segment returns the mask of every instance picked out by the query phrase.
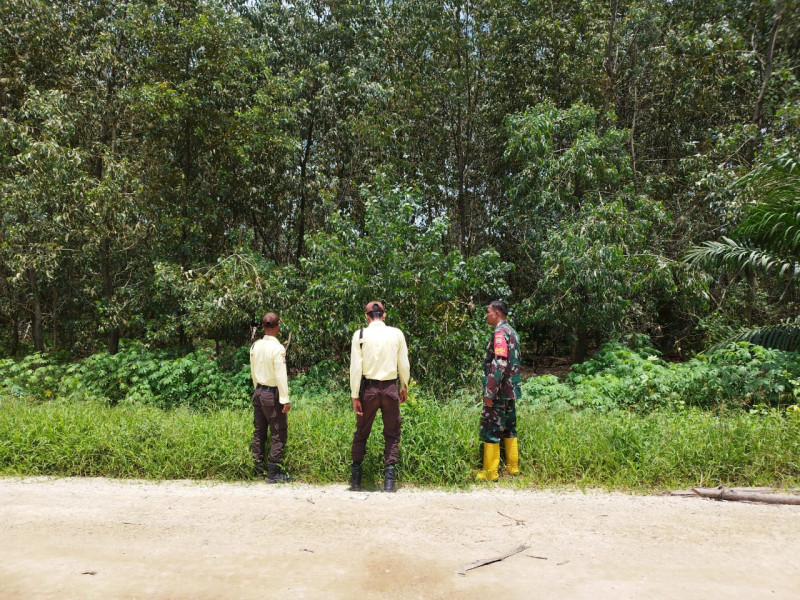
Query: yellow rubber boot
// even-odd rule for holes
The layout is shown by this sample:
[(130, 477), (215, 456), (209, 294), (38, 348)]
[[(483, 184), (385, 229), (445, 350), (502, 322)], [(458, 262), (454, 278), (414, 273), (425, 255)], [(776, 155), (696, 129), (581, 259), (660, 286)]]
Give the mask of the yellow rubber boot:
[(519, 475), (519, 468), (518, 442), (516, 437), (514, 438), (504, 438), (505, 463), (507, 472), (513, 476)]
[(497, 481), (499, 477), (498, 472), (500, 457), (500, 447), (499, 443), (492, 443), (484, 442), (484, 449), (483, 470), (478, 471), (475, 477), (479, 481)]

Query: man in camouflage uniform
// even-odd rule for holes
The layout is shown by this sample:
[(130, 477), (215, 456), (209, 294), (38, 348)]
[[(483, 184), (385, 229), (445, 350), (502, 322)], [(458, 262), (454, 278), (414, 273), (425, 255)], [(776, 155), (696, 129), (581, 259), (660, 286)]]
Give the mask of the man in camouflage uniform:
[(510, 475), (519, 475), (519, 466), (516, 421), (516, 400), (521, 397), (521, 352), (518, 334), (507, 322), (508, 307), (506, 303), (500, 300), (491, 302), (487, 308), (487, 323), (494, 327), (494, 333), (487, 347), (483, 371), (483, 397), (484, 405), (481, 418), (480, 436), (483, 441), (484, 458), (482, 470), (477, 473), (476, 480), (497, 481), (500, 458), (500, 439), (504, 444), (506, 468)]

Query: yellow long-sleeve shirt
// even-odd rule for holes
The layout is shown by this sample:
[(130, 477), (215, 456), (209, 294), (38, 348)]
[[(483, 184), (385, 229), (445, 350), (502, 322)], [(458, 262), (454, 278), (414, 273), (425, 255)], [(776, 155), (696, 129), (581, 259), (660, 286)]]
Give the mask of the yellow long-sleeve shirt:
[(274, 336), (266, 335), (261, 339), (255, 342), (250, 349), (250, 360), (251, 374), (254, 386), (261, 385), (278, 387), (280, 404), (286, 404), (290, 402), (289, 397), (288, 378), (285, 357), (285, 348)]
[(350, 377), (351, 397), (358, 397), (361, 379), (362, 375), (368, 379), (384, 381), (400, 378), (402, 388), (407, 388), (410, 377), (410, 368), (408, 356), (408, 351), (404, 334), (399, 329), (387, 326), (382, 320), (373, 320), (363, 331), (363, 336), (359, 336), (359, 330), (354, 333), (351, 346)]

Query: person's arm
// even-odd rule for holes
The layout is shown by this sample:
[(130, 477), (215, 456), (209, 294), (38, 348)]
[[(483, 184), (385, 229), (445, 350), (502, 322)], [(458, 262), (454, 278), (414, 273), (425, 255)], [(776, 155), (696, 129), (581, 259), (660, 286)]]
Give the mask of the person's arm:
[(359, 392), (361, 385), (361, 380), (363, 369), (363, 361), (359, 336), (357, 331), (353, 336), (351, 344), (350, 369), (350, 380), (351, 398), (354, 412), (361, 417), (362, 414), (362, 408), (359, 396)]
[(404, 334), (400, 331), (400, 341), (397, 360), (399, 377), (401, 382), (400, 399), (401, 403), (406, 401), (408, 388), (410, 380), (410, 365), (408, 355), (408, 350)]
[(485, 381), (483, 394), (484, 398), (484, 404), (491, 408), (496, 397), (504, 374), (507, 369), (509, 357), (509, 347), (508, 340), (502, 331), (495, 331), (492, 340), (493, 356), (488, 365)]
[(289, 393), (287, 368), (286, 364), (285, 349), (280, 345), (280, 351), (275, 353), (273, 357), (273, 365), (277, 380), (277, 384), (280, 404), (284, 405), (282, 413), (289, 412), (291, 407)]
[(257, 385), (254, 368), (254, 363), (255, 359), (254, 355), (255, 347), (254, 343), (250, 350), (250, 364), (251, 376), (253, 384), (254, 390)]

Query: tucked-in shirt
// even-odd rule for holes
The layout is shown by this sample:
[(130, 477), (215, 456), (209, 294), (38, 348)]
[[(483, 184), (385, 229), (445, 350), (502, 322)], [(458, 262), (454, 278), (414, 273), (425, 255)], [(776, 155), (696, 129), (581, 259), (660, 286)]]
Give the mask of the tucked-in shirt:
[(251, 374), (254, 386), (260, 385), (278, 387), (280, 403), (285, 404), (290, 403), (289, 396), (288, 381), (284, 347), (274, 336), (266, 335), (261, 339), (255, 342), (250, 348), (250, 360)]
[(351, 350), (350, 373), (351, 397), (358, 397), (362, 375), (368, 379), (384, 381), (400, 378), (403, 389), (407, 387), (410, 377), (410, 368), (408, 356), (408, 351), (404, 334), (399, 329), (388, 326), (381, 320), (373, 320), (363, 331), (363, 336), (359, 335), (360, 330), (355, 332), (352, 339)]

